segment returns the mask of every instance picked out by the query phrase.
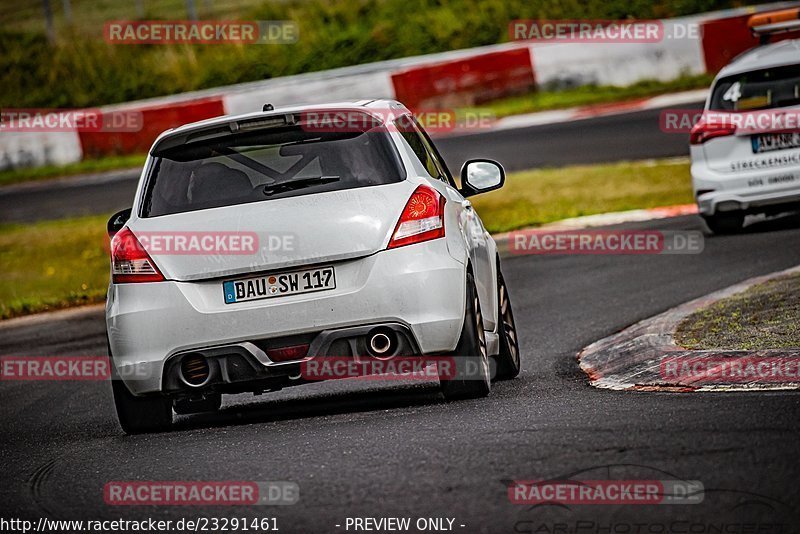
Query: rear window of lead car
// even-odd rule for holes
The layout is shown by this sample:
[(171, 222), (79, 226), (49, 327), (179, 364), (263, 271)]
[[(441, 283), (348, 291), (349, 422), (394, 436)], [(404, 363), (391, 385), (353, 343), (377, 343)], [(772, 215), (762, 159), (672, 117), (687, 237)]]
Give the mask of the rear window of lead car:
[(365, 131), (313, 131), (297, 126), (282, 127), (231, 134), (176, 146), (154, 153), (155, 161), (147, 181), (140, 212), (141, 217), (151, 217), (317, 193), (400, 182), (404, 177), (404, 170), (398, 154), (385, 129), (378, 127)]
[(714, 87), (710, 105), (711, 111), (751, 111), (800, 105), (800, 64), (751, 71), (730, 76), (718, 80)]

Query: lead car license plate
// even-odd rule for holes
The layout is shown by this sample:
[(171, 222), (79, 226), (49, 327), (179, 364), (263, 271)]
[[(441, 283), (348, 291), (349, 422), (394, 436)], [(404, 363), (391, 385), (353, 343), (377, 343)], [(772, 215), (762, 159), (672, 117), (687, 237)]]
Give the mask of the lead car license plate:
[(315, 292), (333, 289), (336, 287), (334, 270), (331, 266), (321, 268), (273, 274), (223, 282), (224, 299), (226, 304), (264, 299), (282, 296)]
[(753, 135), (751, 138), (753, 153), (755, 154), (780, 150), (796, 148), (800, 147), (800, 132), (791, 132), (793, 133), (770, 134)]

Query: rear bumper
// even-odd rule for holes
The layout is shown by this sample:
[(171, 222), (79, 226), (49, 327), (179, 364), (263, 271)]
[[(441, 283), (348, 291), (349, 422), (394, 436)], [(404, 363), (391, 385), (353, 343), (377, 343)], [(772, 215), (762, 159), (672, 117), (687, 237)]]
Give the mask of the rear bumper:
[[(285, 346), (287, 338), (278, 338), (198, 349), (177, 353), (168, 358), (163, 368), (161, 392), (169, 395), (196, 397), (210, 391), (224, 393), (259, 392), (312, 382), (321, 379), (312, 372), (326, 361), (330, 365), (348, 362), (367, 363), (397, 357), (418, 357), (420, 351), (408, 326), (397, 323), (376, 324), (324, 330), (306, 337), (310, 344), (306, 357), (289, 361), (273, 361), (269, 354), (268, 346)], [(371, 355), (369, 340), (372, 335), (379, 332), (392, 337), (389, 347), (385, 353)], [(203, 359), (208, 370), (199, 380), (196, 375), (187, 378), (181, 370), (184, 361), (196, 362), (198, 357)], [(311, 364), (312, 373), (304, 372), (303, 363), (316, 358), (316, 367)], [(298, 341), (291, 341), (288, 345), (295, 345)], [(296, 340), (297, 336), (288, 338)]]
[(692, 164), (691, 171), (694, 192), (700, 214), (709, 216), (719, 212), (756, 212), (776, 210), (782, 206), (800, 203), (800, 166), (793, 166), (770, 169), (731, 173), (722, 173), (712, 170), (702, 160)]
[[(308, 334), (360, 326), (393, 323), (407, 327), (416, 349), (425, 354), (454, 350), (463, 324), (465, 289), (465, 266), (448, 253), (446, 239), (379, 252), (367, 257), (335, 264), (337, 287), (330, 291), (225, 305), (223, 300), (222, 280), (191, 282), (169, 282), (111, 285), (106, 308), (107, 328), (115, 365), (131, 391), (136, 395), (164, 391), (165, 362), (180, 353), (241, 344), (258, 360), (258, 353), (252, 349), (253, 343), (272, 338)], [(261, 359), (266, 371), (269, 362)]]

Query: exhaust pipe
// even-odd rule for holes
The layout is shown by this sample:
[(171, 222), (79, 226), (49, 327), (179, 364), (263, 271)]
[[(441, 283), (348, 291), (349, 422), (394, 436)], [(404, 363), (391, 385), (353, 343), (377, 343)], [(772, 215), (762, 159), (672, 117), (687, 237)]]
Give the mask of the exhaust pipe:
[(180, 366), (180, 376), (184, 383), (193, 387), (198, 387), (203, 385), (208, 381), (210, 374), (210, 368), (207, 360), (202, 354), (190, 354), (183, 357)]
[(371, 351), (377, 355), (382, 355), (388, 352), (391, 346), (391, 340), (386, 334), (382, 333), (378, 333), (373, 335), (370, 339), (370, 347)]
[(385, 330), (381, 329), (373, 332), (368, 335), (368, 350), (370, 354), (376, 357), (383, 357), (390, 356), (394, 351), (396, 345), (395, 334), (390, 330)]

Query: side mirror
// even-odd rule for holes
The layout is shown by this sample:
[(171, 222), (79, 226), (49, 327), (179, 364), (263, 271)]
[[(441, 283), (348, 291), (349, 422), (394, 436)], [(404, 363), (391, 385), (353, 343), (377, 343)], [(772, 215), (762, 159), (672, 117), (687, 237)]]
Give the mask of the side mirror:
[(505, 172), (502, 166), (498, 163), (494, 161), (485, 159), (473, 159), (465, 162), (461, 170), (461, 181), (462, 185), (461, 192), (465, 197), (498, 189), (503, 186), (505, 179)]
[(125, 226), (131, 215), (133, 209), (129, 208), (118, 212), (111, 216), (107, 224), (107, 229), (109, 237), (111, 238)]

